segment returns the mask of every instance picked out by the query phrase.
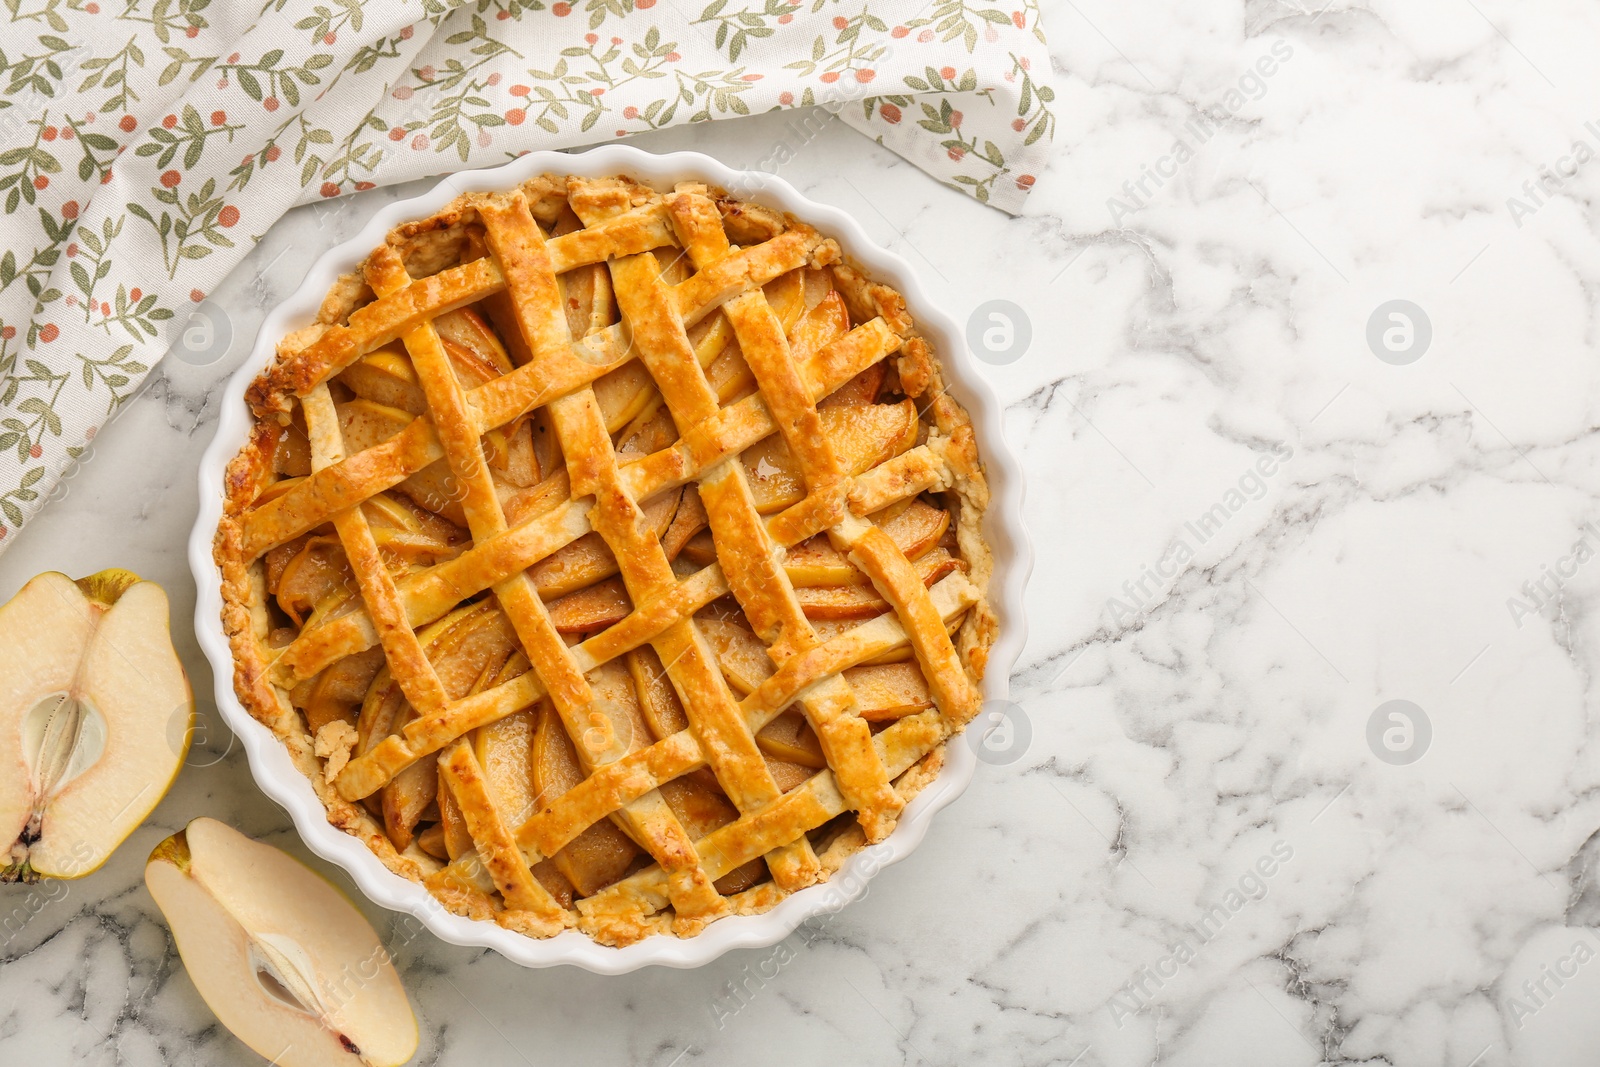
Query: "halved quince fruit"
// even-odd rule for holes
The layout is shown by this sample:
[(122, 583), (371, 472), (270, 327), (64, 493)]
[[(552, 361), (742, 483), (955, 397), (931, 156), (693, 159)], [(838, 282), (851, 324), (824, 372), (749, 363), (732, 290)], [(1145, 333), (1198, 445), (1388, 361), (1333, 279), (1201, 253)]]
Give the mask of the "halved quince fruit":
[(279, 849), (253, 841), (215, 819), (199, 818), (155, 848), (144, 871), (147, 887), (168, 921), (186, 970), (201, 996), (223, 1024), (250, 1048), (282, 1067), (403, 1065), (417, 1049), (418, 1033), (415, 1017), (391, 960), (370, 924), (342, 892), (310, 869)]
[(124, 570), (107, 570), (76, 582), (55, 571), (37, 575), (0, 609), (0, 847), (0, 882), (35, 881), (40, 877), (77, 878), (96, 870), (161, 800), (180, 767), (188, 747), (193, 704), (192, 693), (170, 639), (167, 597), (160, 587)]

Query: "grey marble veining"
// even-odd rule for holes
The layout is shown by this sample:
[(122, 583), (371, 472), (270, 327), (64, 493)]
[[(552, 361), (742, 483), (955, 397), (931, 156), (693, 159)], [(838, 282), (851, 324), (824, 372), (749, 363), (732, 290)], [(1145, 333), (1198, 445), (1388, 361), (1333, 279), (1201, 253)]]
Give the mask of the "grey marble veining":
[[(1045, 5), (1065, 86), (1058, 103), (1062, 149), (1019, 220), (982, 208), (833, 122), (782, 171), (809, 196), (855, 214), (872, 236), (923, 268), (928, 290), (961, 321), (989, 299), (1013, 300), (1030, 320), (1031, 348), (987, 373), (1008, 404), (1008, 435), (1029, 474), (1027, 515), (1039, 555), (1028, 597), (1030, 638), (1013, 686), (1031, 740), (992, 758), (911, 859), (880, 874), (866, 899), (773, 949), (732, 953), (697, 972), (650, 970), (617, 978), (518, 968), (491, 954), (447, 946), (362, 903), (394, 951), (424, 1028), (418, 1063), (947, 1063), (1239, 1065), (1387, 1064), (1423, 1067), (1586, 1067), (1600, 1058), (1600, 735), (1595, 724), (1600, 535), (1596, 339), (1600, 271), (1597, 10), (1575, 0), (1297, 5), (1256, 1), (1120, 5), (1100, 1)], [(194, 596), (184, 557), (198, 456), (213, 430), (218, 391), (268, 308), (292, 290), (320, 249), (351, 234), (399, 188), (292, 212), (215, 293), (235, 338), (221, 361), (200, 368), (170, 360), (95, 444), (96, 454), (0, 562), (0, 597), (37, 571), (125, 565), (165, 584), (207, 731), (175, 788), (144, 827), (90, 880), (0, 894), (0, 1055), (5, 1062), (187, 1064), (259, 1062), (215, 1023), (184, 973), (139, 875), (150, 846), (194, 816), (208, 813), (309, 859), (206, 704), (211, 675), (186, 628)], [(698, 148), (737, 166), (783, 135), (781, 116), (641, 136), (641, 148)], [(1380, 360), (1367, 338), (1374, 311), (1399, 298), (1424, 311), (1432, 341)]]

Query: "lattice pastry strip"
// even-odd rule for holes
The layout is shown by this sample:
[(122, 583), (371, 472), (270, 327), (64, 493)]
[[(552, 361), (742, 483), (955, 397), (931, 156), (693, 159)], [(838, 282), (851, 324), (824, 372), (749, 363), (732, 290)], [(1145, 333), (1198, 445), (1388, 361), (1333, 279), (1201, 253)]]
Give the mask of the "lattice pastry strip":
[[(258, 414), (289, 412), (291, 397), (302, 397), (364, 355), (453, 310), (473, 304), (506, 288), (499, 262), (484, 257), (409, 283), (402, 290), (350, 313), (348, 325), (333, 325), (315, 342), (274, 366), (246, 394)], [(631, 213), (614, 221), (611, 226), (583, 230), (551, 243), (549, 254), (552, 271), (563, 272), (612, 257), (668, 245), (673, 238), (660, 208)], [(608, 330), (581, 340), (588, 362), (605, 364), (608, 354), (626, 348), (621, 330)]]
[[(547, 695), (536, 673), (529, 673), (454, 703), (434, 715), (420, 717), (364, 755), (351, 760), (339, 778), (340, 791), (353, 800), (367, 795), (418, 759), (442, 747), (462, 733), (498, 719)], [(643, 645), (670, 626), (732, 591), (719, 565), (714, 564), (683, 580), (668, 594), (643, 603), (619, 623), (573, 648), (571, 654), (580, 671), (586, 672)], [(859, 509), (871, 513), (939, 483), (942, 467), (924, 445), (856, 480), (852, 498), (859, 498)]]
[[(475, 435), (454, 370), (431, 321), (414, 327), (402, 335), (430, 409), (442, 415), (442, 443), (454, 476), (464, 488), (464, 504), (473, 537), (486, 537), (505, 529), (505, 522), (483, 454), (479, 437)], [(461, 809), (469, 832), (509, 908), (532, 912), (537, 921), (547, 926), (567, 924), (567, 914), (524, 865), (483, 783), (482, 771), (467, 745), (456, 744), (438, 766)], [(544, 636), (561, 645), (537, 596), (532, 594), (525, 575), (514, 574), (495, 586), (497, 598), (511, 619), (524, 648), (539, 650)], [(410, 280), (399, 256), (386, 247), (369, 258), (365, 270), (367, 280), (380, 299), (404, 288)], [(548, 673), (571, 706), (586, 700), (589, 691), (580, 674), (564, 669), (564, 656)]]
[[(730, 456), (701, 471), (696, 478), (729, 587), (764, 640), (770, 641), (787, 627), (795, 640), (814, 643), (814, 634), (801, 611), (777, 553), (760, 522), (742, 465)], [(680, 431), (696, 427), (716, 417), (720, 406), (684, 329), (653, 253), (643, 253), (610, 261), (623, 320), (629, 325), (635, 348)], [(572, 198), (575, 213), (587, 226), (601, 225), (623, 207), (594, 183)], [(853, 704), (847, 685), (841, 680), (810, 696), (805, 703), (811, 712)], [(774, 800), (777, 792), (766, 785), (769, 776), (761, 775), (754, 789), (741, 789), (735, 801), (741, 812), (758, 808)], [(856, 796), (865, 819), (874, 821), (883, 806), (881, 799), (865, 793)], [(712, 260), (696, 259), (693, 247), (684, 242), (695, 268), (715, 270)], [(759, 287), (724, 304), (725, 313), (741, 301), (761, 295)], [(773, 652), (786, 655), (787, 645)], [(732, 701), (718, 701), (720, 709)]]
[[(524, 823), (514, 834), (529, 866), (569, 844), (584, 828), (635, 797), (706, 765), (706, 757), (692, 730), (686, 729), (601, 769)], [(794, 691), (826, 682), (850, 667), (908, 644), (906, 631), (893, 616), (881, 616), (827, 643), (825, 657), (813, 661), (821, 665), (807, 683), (796, 683)], [(940, 581), (930, 597), (945, 620), (961, 616), (979, 597), (979, 591), (959, 573)], [(758, 732), (786, 705), (788, 701), (747, 701), (739, 708), (752, 732)], [(730, 864), (727, 855), (712, 863), (702, 841), (695, 845), (717, 877), (762, 853), (753, 852)], [(771, 828), (786, 814), (794, 816), (793, 808), (764, 809), (766, 832), (775, 839), (781, 835)], [(451, 881), (471, 881), (471, 864), (457, 861)], [(817, 826), (795, 816), (787, 841)], [(665, 898), (652, 904), (652, 910), (665, 904)]]
[[(398, 435), (362, 455), (360, 462), (337, 465), (329, 475), (313, 478), (244, 517), (244, 551), (251, 558), (328, 520), (331, 515), (390, 487), (444, 455), (430, 422), (421, 416)], [(561, 357), (535, 371), (525, 367), (478, 387), (468, 408), (477, 412), (479, 433), (505, 424), (531, 408), (590, 383), (632, 359), (626, 335), (618, 325), (591, 334), (563, 350)], [(281, 364), (271, 381), (292, 383), (297, 390), (308, 392), (360, 358), (394, 339), (424, 317), (417, 304), (432, 292), (412, 293), (413, 285), (389, 298), (401, 301), (401, 310), (372, 317), (381, 321), (334, 327), (325, 335), (338, 341), (314, 345)], [(775, 278), (803, 242), (795, 235), (784, 235), (722, 263), (719, 272), (698, 274), (673, 290), (674, 301), (687, 324), (711, 312), (743, 283), (762, 284)], [(259, 412), (274, 412), (287, 401), (278, 387), (255, 389), (252, 402)], [(504, 291), (503, 276), (496, 270), (493, 281), (467, 291), (473, 301)], [(439, 315), (471, 301), (452, 290), (451, 299), (437, 306)], [(385, 306), (386, 300), (377, 300), (369, 308)]]
[[(400, 587), (409, 618), (416, 627), (443, 615), (463, 597), (482, 591), (504, 577), (529, 567), (590, 531), (589, 502), (569, 500), (564, 497), (552, 510), (527, 517), (517, 526), (476, 545), (455, 558), (404, 580)], [(639, 501), (694, 479), (706, 468), (738, 454), (777, 429), (759, 393), (723, 409), (716, 417), (694, 428), (688, 438), (621, 469), (628, 489)], [(310, 677), (339, 657), (357, 653), (377, 643), (368, 615), (358, 611), (326, 620), (307, 630), (278, 658), (281, 665), (292, 669), (297, 680)], [(872, 320), (811, 357), (807, 364), (807, 381), (814, 394), (822, 397), (888, 353), (898, 341), (879, 320)], [(302, 533), (328, 518), (320, 509), (293, 524)], [(778, 539), (786, 546), (819, 531), (797, 531), (794, 540)], [(365, 459), (385, 447), (387, 441), (354, 458)], [(372, 458), (368, 468), (382, 470), (382, 458)], [(277, 497), (267, 508), (288, 497)]]
[[(594, 527), (612, 549), (631, 595), (641, 600), (664, 594), (677, 584), (660, 542), (645, 533), (639, 507), (622, 482), (610, 437), (606, 432), (593, 391), (588, 386), (549, 404), (575, 495), (595, 495)], [(779, 794), (754, 739), (737, 715), (735, 702), (708, 646), (690, 618), (675, 623), (651, 640), (701, 737), (720, 784), (740, 810), (767, 803)], [(479, 205), (489, 247), (502, 262), (516, 262), (516, 268), (504, 268), (516, 322), (536, 366), (567, 360), (571, 345), (559, 287), (541, 232), (519, 193), (505, 203), (486, 201)], [(815, 880), (817, 867), (809, 842), (786, 842), (769, 861), (775, 881), (786, 888), (797, 888)]]
[[(713, 876), (734, 868), (778, 841), (801, 835), (850, 809), (831, 771), (824, 771), (771, 805), (718, 829), (696, 844)], [(812, 651), (810, 685), (906, 639), (906, 631), (890, 616), (882, 616)], [(874, 737), (874, 745), (891, 778), (901, 775), (945, 733), (939, 713), (928, 711), (901, 720)], [(660, 891), (665, 879), (659, 870), (645, 870), (579, 905), (589, 914), (598, 915), (641, 908), (651, 910), (666, 906), (668, 898)], [(807, 683), (794, 681), (792, 675), (775, 693), (757, 690), (740, 705), (754, 722), (787, 704)], [(937, 586), (931, 599), (942, 615), (955, 615), (971, 603), (977, 593), (964, 579), (954, 575)]]
[[(375, 647), (412, 713), (328, 768), (330, 819), (362, 834), (391, 868), (423, 879), (449, 907), (543, 937), (575, 924), (606, 943), (627, 943), (663, 926), (652, 914), (672, 907), (670, 929), (686, 937), (729, 910), (760, 910), (837, 865), (839, 852), (884, 835), (929, 771), (905, 774), (972, 716), (985, 645), (956, 649), (950, 630), (963, 618), (962, 641), (993, 636), (982, 592), (941, 550), (916, 565), (881, 523), (924, 493), (951, 493), (952, 546), (985, 578), (989, 564), (969, 506), (987, 499), (963, 412), (936, 392), (924, 436), (848, 468), (825, 432), (819, 404), (840, 387), (870, 406), (890, 360), (886, 391), (912, 397), (943, 386), (897, 295), (837, 262), (838, 249), (805, 226), (687, 185), (665, 196), (625, 181), (536, 180), (514, 194), (464, 197), (434, 219), (399, 231), (363, 265), (370, 292), (291, 340), (247, 395), (263, 423), (230, 475), (228, 512), (218, 539), (241, 697), (277, 729), (293, 728), (281, 709), (372, 668)], [(360, 600), (319, 606), (287, 641), (237, 612), (304, 558), (330, 522)], [(576, 557), (582, 539), (605, 546), (628, 604), (569, 648), (547, 608), (543, 561)], [(505, 762), (474, 753), (547, 697), (579, 767), (554, 796), (503, 791)], [(357, 362), (387, 359), (401, 342), (416, 406), (371, 446), (348, 451), (330, 382), (348, 399)], [(400, 855), (352, 802), (415, 772), (435, 752), (440, 797), (432, 855), (456, 857), (437, 867), (414, 845)], [(458, 490), (451, 505), (470, 542), (408, 564), (403, 549), (432, 542), (396, 535), (394, 495), (442, 460)], [(614, 820), (649, 856), (579, 891), (544, 869)], [(869, 726), (847, 673), (885, 659), (912, 662), (923, 700)], [(516, 363), (475, 377), (443, 346), (440, 330), (475, 306), (488, 309)], [(792, 707), (814, 731), (821, 769), (779, 785), (756, 737)], [(468, 686), (441, 628), (489, 617), (520, 652)], [(791, 582), (788, 550), (822, 533), (865, 592), (831, 599)], [(537, 410), (559, 451), (517, 490), (490, 471), (490, 455)], [(671, 563), (695, 527), (667, 539), (645, 520), (669, 494), (694, 503), (716, 558)], [(649, 720), (654, 742), (627, 730), (613, 679), (625, 660), (628, 694), (673, 693), (676, 720)], [(765, 455), (778, 439), (799, 492), (759, 509), (748, 454)], [(274, 481), (267, 464), (298, 402), (309, 442), (310, 467)], [(686, 786), (709, 773), (732, 808), (689, 834), (679, 816)], [(859, 602), (865, 594), (885, 613), (842, 629), (813, 624), (812, 605)], [(721, 604), (733, 604), (759, 663), (707, 639), (698, 615), (726, 642)], [(669, 419), (674, 430), (640, 453), (621, 451), (624, 438)], [(569, 329), (564, 289), (581, 276), (591, 309)], [(842, 835), (823, 826), (850, 810), (861, 828)], [(619, 381), (635, 391), (625, 414), (611, 414)], [(772, 869), (772, 884), (749, 881), (758, 859)], [(710, 883), (735, 877), (727, 898)]]
[[(395, 584), (382, 559), (366, 519), (358, 505), (333, 516), (333, 522), (348, 559), (396, 681), (414, 707), (422, 714), (437, 712), (447, 704), (444, 690), (401, 606)], [(313, 465), (324, 468), (343, 459), (344, 447), (335, 407), (326, 387), (318, 386), (304, 400)]]
[[(750, 855), (771, 848), (773, 843), (820, 826), (849, 809), (832, 773), (826, 770), (790, 792), (773, 805), (714, 831), (697, 844), (711, 874), (718, 875), (747, 861)], [(874, 737), (874, 743), (891, 776), (900, 776), (945, 736), (932, 713), (924, 712), (901, 720)], [(660, 909), (670, 902), (662, 890), (666, 879), (659, 869), (646, 869), (580, 903), (580, 909), (590, 916), (603, 915), (620, 908), (625, 914), (639, 908)]]
[[(493, 587), (500, 605), (511, 620), (524, 649), (573, 738), (583, 742), (576, 746), (578, 760), (589, 771), (622, 757), (629, 750), (571, 658), (525, 572), (518, 572)], [(404, 337), (429, 406), (445, 428), (442, 442), (453, 473), (465, 489), (465, 510), (474, 539), (486, 539), (504, 531), (506, 523), (479, 440), (465, 412), (465, 398), (433, 325), (428, 321), (409, 330)], [(624, 826), (673, 876), (674, 905), (685, 919), (720, 914), (726, 907), (695, 861), (687, 835), (661, 797), (652, 795), (637, 799), (617, 813)], [(409, 279), (398, 256), (382, 249), (368, 261), (367, 279), (380, 298), (404, 289)], [(530, 876), (531, 889), (518, 886), (517, 899), (538, 901), (541, 912), (555, 901)], [(486, 855), (508, 846), (505, 841), (486, 841), (473, 835)], [(483, 825), (498, 827), (498, 818), (490, 814)]]
[(524, 861), (512, 835), (505, 826), (485, 782), (482, 768), (466, 741), (455, 742), (439, 762), (440, 772), (460, 807), (468, 830), (483, 862), (509, 909), (526, 912), (541, 926), (538, 932), (545, 937), (571, 925), (571, 916), (532, 874), (530, 865)]
[[(729, 301), (724, 307), (745, 359), (799, 469), (815, 511), (842, 512), (847, 486), (843, 470), (824, 433), (809, 389), (790, 355), (783, 331), (760, 288)], [(740, 465), (727, 462), (702, 477), (702, 496), (712, 517), (714, 534), (730, 547), (732, 560), (760, 560), (772, 568), (755, 567), (755, 574), (729, 574), (735, 594), (776, 664), (817, 644), (815, 632), (806, 619), (784, 570), (771, 566), (776, 547), (757, 520), (754, 502)], [(831, 678), (814, 686), (799, 703), (824, 749), (828, 763), (861, 820), (869, 842), (887, 837), (903, 803), (890, 786), (884, 767), (872, 749), (870, 729), (859, 717), (850, 714), (856, 700), (843, 678)], [(681, 192), (667, 197), (668, 209), (689, 258), (697, 269), (711, 269), (732, 251), (714, 206), (705, 196)], [(691, 422), (700, 422), (714, 414), (703, 406), (694, 411), (691, 388), (678, 389), (679, 407)], [(638, 279), (634, 291), (651, 292), (648, 279)]]

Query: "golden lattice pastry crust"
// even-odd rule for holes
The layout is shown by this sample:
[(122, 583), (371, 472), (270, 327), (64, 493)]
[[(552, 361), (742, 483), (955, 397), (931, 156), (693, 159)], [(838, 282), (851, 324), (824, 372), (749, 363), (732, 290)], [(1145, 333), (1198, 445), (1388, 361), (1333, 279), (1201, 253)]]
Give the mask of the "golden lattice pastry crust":
[(314, 323), (287, 337), (246, 396), (258, 420), (250, 442), (228, 467), (226, 512), (215, 539), (239, 699), (283, 741), (326, 805), (330, 822), (362, 840), (395, 873), (422, 882), (451, 910), (541, 938), (572, 927), (615, 946), (658, 932), (691, 937), (721, 915), (764, 911), (891, 831), (905, 802), (938, 772), (945, 742), (972, 719), (996, 620), (985, 598), (992, 562), (978, 529), (988, 494), (967, 413), (945, 392), (938, 362), (896, 293), (843, 260), (837, 244), (801, 222), (690, 182), (665, 193), (633, 181), (543, 175), (505, 193), (462, 195), (433, 217), (403, 225), (330, 290)]

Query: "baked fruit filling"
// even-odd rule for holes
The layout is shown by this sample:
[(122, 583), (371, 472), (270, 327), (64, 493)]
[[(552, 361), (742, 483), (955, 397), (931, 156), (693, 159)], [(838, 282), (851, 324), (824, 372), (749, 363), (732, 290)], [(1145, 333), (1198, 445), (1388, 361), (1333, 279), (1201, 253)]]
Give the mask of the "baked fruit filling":
[(851, 853), (888, 835), (907, 800), (939, 770), (943, 742), (972, 718), (995, 621), (984, 598), (991, 561), (978, 529), (987, 494), (969, 423), (899, 297), (842, 259), (836, 244), (799, 222), (691, 183), (664, 193), (628, 180), (542, 177), (506, 194), (467, 194), (435, 217), (402, 227), (330, 292), (317, 322), (289, 337), (247, 396), (259, 420), (251, 443), (230, 467), (227, 514), (217, 540), (240, 698), (283, 738), (340, 825), (456, 911), (543, 937), (574, 926), (611, 945), (666, 931), (689, 937), (723, 914), (756, 912), (829, 875)]

